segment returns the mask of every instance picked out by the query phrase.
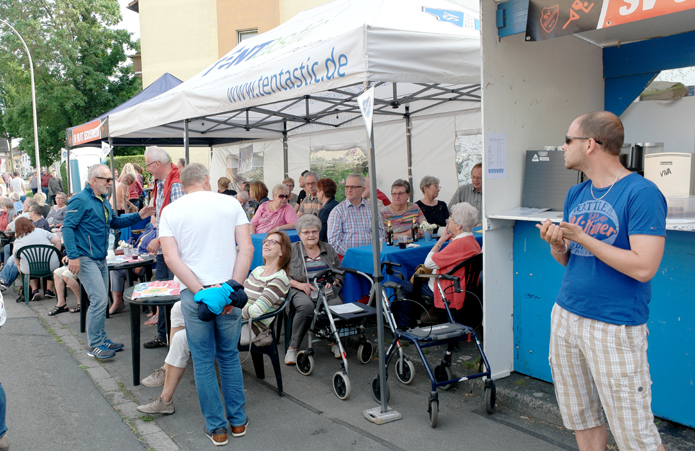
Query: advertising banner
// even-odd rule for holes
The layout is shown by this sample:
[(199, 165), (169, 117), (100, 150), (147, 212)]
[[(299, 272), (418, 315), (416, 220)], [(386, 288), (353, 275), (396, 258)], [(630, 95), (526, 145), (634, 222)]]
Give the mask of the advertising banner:
[[(66, 134), (68, 146), (73, 147), (86, 143), (98, 140), (100, 140), (102, 136), (102, 120), (97, 119), (95, 120), (74, 128), (67, 130)], [(103, 120), (104, 124), (107, 120)]]
[(539, 41), (595, 29), (600, 29), (691, 9), (695, 9), (695, 0), (593, 0), (588, 1), (576, 0), (530, 0), (527, 20), (526, 41)]

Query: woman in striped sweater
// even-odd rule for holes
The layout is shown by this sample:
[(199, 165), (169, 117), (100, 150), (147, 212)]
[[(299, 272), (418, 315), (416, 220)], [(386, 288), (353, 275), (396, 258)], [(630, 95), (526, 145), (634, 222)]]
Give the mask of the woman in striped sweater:
[(253, 323), (251, 337), (248, 330), (248, 319), (261, 316), (280, 307), (288, 293), (290, 285), (288, 276), (291, 257), (291, 243), (289, 238), (284, 232), (269, 233), (263, 241), (262, 253), (264, 265), (256, 268), (251, 272), (243, 285), (248, 301), (242, 310), (242, 327), (240, 339), (240, 344), (249, 344), (249, 337), (252, 341), (257, 335), (270, 326), (272, 319), (260, 321)]

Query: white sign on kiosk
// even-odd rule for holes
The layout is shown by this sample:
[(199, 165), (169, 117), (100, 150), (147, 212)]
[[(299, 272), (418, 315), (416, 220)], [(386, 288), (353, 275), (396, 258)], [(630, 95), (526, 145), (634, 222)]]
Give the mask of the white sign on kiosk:
[[(81, 191), (84, 187), (85, 183), (88, 179), (88, 174), (89, 170), (93, 165), (101, 163), (102, 159), (102, 149), (95, 147), (86, 147), (82, 148), (71, 149), (70, 153), (71, 169), (70, 181), (71, 185), (71, 192), (76, 193)], [(75, 162), (77, 166), (77, 171), (75, 171)]]

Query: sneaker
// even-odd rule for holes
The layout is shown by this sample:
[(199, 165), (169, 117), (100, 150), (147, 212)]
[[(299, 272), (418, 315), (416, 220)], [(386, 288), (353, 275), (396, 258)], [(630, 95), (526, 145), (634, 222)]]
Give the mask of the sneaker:
[(146, 387), (153, 388), (159, 387), (164, 385), (165, 379), (165, 371), (163, 367), (157, 369), (149, 376), (145, 378), (141, 381), (142, 385)]
[(113, 342), (109, 339), (107, 339), (104, 344), (107, 348), (108, 349), (115, 352), (121, 351), (124, 347), (125, 346), (121, 343), (115, 343)]
[(173, 403), (173, 399), (168, 402), (164, 401), (161, 396), (148, 404), (137, 407), (137, 410), (143, 413), (150, 414), (172, 414), (176, 411)]
[(336, 359), (340, 359), (342, 358), (339, 346), (336, 344), (332, 344), (330, 349)]
[(92, 348), (88, 351), (88, 356), (103, 359), (111, 358), (115, 356), (115, 351), (111, 350), (107, 348), (106, 343), (99, 346)]
[(31, 297), (31, 301), (36, 301), (40, 300), (41, 296), (39, 291), (38, 289), (33, 291)]
[(7, 436), (7, 434), (6, 434), (1, 438), (0, 439), (0, 451), (9, 451), (9, 444)]
[(4, 292), (8, 287), (5, 281), (4, 281), (0, 279), (0, 291), (2, 291)]
[(240, 426), (232, 426), (232, 436), (235, 437), (240, 437), (245, 435), (249, 421), (248, 418), (247, 418), (244, 424)]
[(153, 348), (166, 347), (167, 343), (165, 339), (161, 337), (157, 336), (151, 341), (150, 342), (146, 342), (143, 346), (148, 349)]
[(53, 291), (49, 290), (45, 290), (44, 295), (44, 297), (49, 298), (55, 298), (55, 293)]
[(297, 351), (296, 349), (290, 348), (289, 348), (286, 354), (284, 359), (284, 363), (287, 365), (293, 365), (296, 363)]
[(222, 446), (228, 444), (227, 432), (226, 428), (220, 428), (216, 429), (212, 432), (209, 432), (206, 428), (204, 429), (206, 436), (208, 436), (215, 446)]

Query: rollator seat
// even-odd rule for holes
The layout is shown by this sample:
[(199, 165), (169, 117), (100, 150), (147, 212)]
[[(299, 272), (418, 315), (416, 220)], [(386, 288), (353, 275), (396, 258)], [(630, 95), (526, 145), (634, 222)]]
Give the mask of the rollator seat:
[(404, 335), (409, 336), (420, 341), (441, 341), (461, 337), (468, 334), (471, 330), (468, 326), (452, 323), (445, 323), (436, 325), (416, 327), (417, 328), (410, 329), (403, 333)]

